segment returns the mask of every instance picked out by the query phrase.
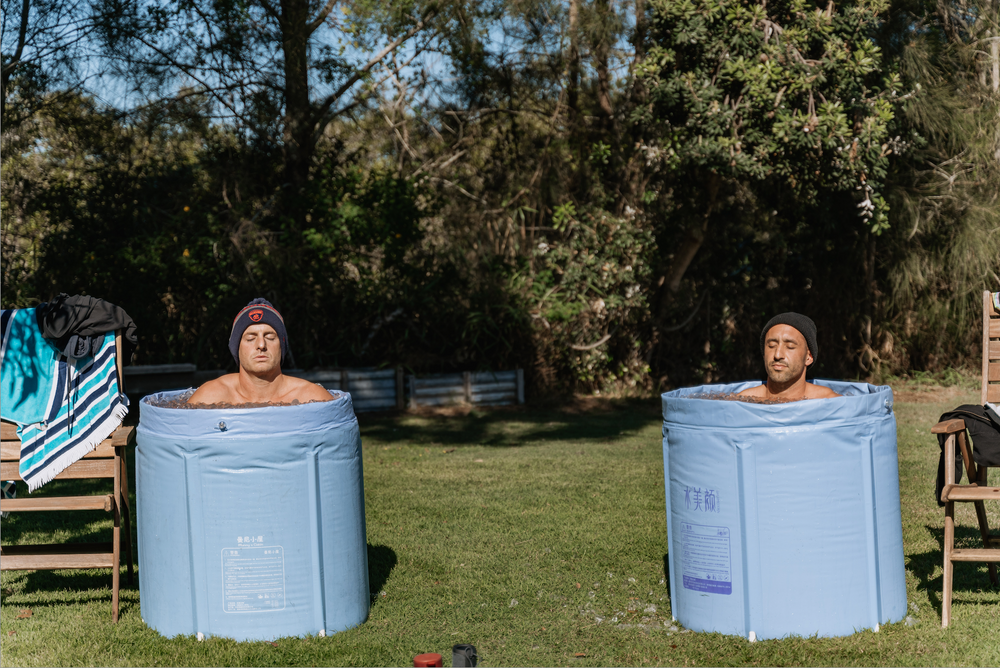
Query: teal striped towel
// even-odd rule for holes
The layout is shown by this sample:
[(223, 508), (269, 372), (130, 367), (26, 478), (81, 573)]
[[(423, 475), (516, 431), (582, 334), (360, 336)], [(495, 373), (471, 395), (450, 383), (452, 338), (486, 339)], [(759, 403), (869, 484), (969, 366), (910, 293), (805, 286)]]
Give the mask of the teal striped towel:
[(0, 310), (0, 416), (18, 424), (18, 434), (21, 440), (20, 473), (31, 493), (95, 448), (119, 426), (128, 411), (128, 398), (121, 392), (117, 374), (115, 336), (105, 336), (103, 345), (96, 355), (75, 360), (66, 357), (49, 341), (42, 337), (36, 321), (35, 309)]

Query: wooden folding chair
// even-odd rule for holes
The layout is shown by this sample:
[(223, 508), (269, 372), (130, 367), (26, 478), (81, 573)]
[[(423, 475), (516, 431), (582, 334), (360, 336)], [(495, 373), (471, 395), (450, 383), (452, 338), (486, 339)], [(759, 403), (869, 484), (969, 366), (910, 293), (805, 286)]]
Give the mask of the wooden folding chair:
[[(79, 510), (102, 510), (113, 514), (112, 541), (95, 543), (75, 543), (32, 545), (0, 545), (0, 570), (38, 570), (112, 568), (112, 621), (118, 622), (119, 612), (120, 550), (125, 547), (129, 585), (133, 583), (133, 560), (131, 546), (130, 515), (128, 491), (127, 450), (135, 445), (134, 427), (121, 426), (94, 450), (61, 472), (55, 479), (112, 479), (112, 490), (104, 494), (79, 496), (29, 496), (25, 498), (0, 499), (0, 512)], [(0, 426), (0, 480), (20, 480), (19, 465), (21, 444), (14, 424), (4, 421)], [(120, 356), (117, 361), (120, 384), (123, 380)], [(121, 351), (121, 333), (116, 331), (117, 350)]]
[[(938, 423), (930, 430), (935, 434), (947, 434), (944, 456), (945, 468), (945, 484), (940, 497), (945, 504), (943, 594), (942, 611), (942, 628), (950, 624), (954, 562), (988, 562), (989, 575), (994, 586), (998, 585), (996, 562), (1000, 561), (1000, 537), (990, 534), (984, 502), (988, 500), (1000, 500), (1000, 487), (988, 487), (986, 466), (977, 466), (971, 454), (964, 419), (955, 419)], [(983, 292), (983, 349), (981, 402), (1000, 403), (1000, 314), (993, 306), (990, 292)], [(984, 547), (969, 549), (954, 549), (954, 510), (956, 502), (973, 502)], [(970, 483), (960, 485), (955, 479), (956, 442)]]

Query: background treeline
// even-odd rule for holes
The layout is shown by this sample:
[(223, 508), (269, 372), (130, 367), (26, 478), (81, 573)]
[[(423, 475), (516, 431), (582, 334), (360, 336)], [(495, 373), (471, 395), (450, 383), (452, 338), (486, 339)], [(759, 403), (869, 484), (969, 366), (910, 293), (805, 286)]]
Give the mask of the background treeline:
[(820, 327), (818, 375), (854, 378), (976, 364), (979, 291), (1000, 288), (1000, 4), (995, 0), (744, 0), (203, 0), (2, 0), (2, 301), (4, 307), (28, 307), (61, 292), (85, 292), (123, 305), (139, 324), (137, 363), (195, 362), (202, 368), (234, 368), (225, 345), (233, 315), (254, 296), (267, 296), (285, 315), (297, 367), (403, 364), (417, 372), (524, 367), (536, 392), (646, 388), (759, 377), (758, 331), (770, 314), (789, 309), (810, 313)]

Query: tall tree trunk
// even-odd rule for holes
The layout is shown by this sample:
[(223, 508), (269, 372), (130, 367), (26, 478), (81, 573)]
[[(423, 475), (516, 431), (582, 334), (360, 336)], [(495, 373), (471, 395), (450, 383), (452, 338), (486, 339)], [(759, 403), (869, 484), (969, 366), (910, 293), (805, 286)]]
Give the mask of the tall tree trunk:
[(594, 45), (594, 64), (597, 75), (597, 99), (599, 111), (601, 118), (601, 128), (605, 136), (609, 136), (613, 129), (613, 110), (610, 91), (611, 83), (609, 68), (610, 40), (611, 42), (609, 9), (608, 0), (596, 0), (597, 16), (598, 16), (597, 39)]
[[(629, 128), (629, 137), (631, 141), (631, 147), (625, 147), (623, 153), (629, 157), (622, 172), (620, 191), (625, 195), (619, 203), (619, 215), (627, 205), (639, 208), (639, 201), (647, 181), (644, 175), (645, 158), (639, 147), (644, 143), (642, 124), (633, 122)], [(631, 81), (628, 101), (631, 111), (646, 104), (647, 98), (645, 87), (635, 76), (636, 67), (645, 56), (646, 25), (645, 10), (645, 0), (635, 0), (635, 28), (632, 41), (634, 56), (630, 69)], [(623, 116), (627, 117), (629, 113), (624, 113)]]
[(308, 67), (309, 9), (308, 0), (281, 0), (281, 13), (282, 46), (284, 59), (284, 82), (285, 108), (283, 138), (285, 177), (289, 188), (290, 202), (297, 202), (307, 181), (313, 150), (313, 124), (308, 77)]
[(8, 59), (0, 71), (0, 117), (6, 121), (6, 106), (9, 83), (15, 71), (20, 65), (20, 60), (25, 44), (31, 6), (29, 0), (23, 0), (18, 35), (17, 45), (15, 51)]
[(581, 63), (579, 43), (580, 33), (580, 0), (569, 0), (569, 44), (567, 58), (568, 82), (567, 81), (568, 135), (568, 142), (575, 159), (568, 190), (572, 197), (584, 192), (586, 166), (583, 150), (582, 129), (582, 118), (579, 105), (579, 92), (581, 80)]
[(579, 0), (570, 0), (569, 11), (569, 50), (567, 55), (568, 69), (567, 102), (571, 127), (571, 133), (575, 130), (579, 117), (580, 56), (579, 51)]
[(678, 293), (685, 274), (704, 241), (706, 237), (711, 217), (716, 207), (722, 180), (718, 174), (709, 173), (706, 186), (708, 203), (701, 222), (688, 228), (684, 237), (674, 254), (674, 257), (667, 271), (659, 280), (661, 286), (658, 312), (657, 325), (661, 328), (666, 318), (674, 297)]

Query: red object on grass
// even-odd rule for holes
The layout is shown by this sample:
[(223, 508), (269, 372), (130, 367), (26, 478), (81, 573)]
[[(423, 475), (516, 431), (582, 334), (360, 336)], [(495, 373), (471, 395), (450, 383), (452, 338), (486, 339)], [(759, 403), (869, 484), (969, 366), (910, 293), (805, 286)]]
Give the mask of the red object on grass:
[(413, 662), (414, 667), (422, 668), (423, 667), (439, 667), (443, 666), (443, 660), (442, 655), (435, 653), (426, 653), (415, 656)]

